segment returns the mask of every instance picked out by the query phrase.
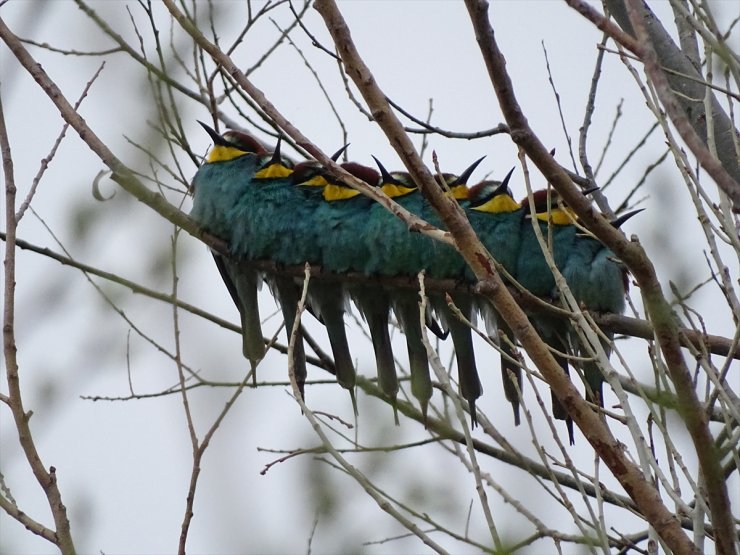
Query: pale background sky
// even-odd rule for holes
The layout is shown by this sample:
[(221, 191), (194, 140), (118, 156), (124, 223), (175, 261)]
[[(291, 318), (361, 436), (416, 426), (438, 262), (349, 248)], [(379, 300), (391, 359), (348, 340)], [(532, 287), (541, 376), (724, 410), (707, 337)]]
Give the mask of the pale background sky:
[[(26, 407), (34, 412), (32, 427), (44, 463), (56, 466), (80, 553), (169, 553), (176, 550), (191, 464), (190, 448), (180, 396), (117, 403), (84, 401), (80, 395), (126, 395), (129, 389), (126, 358), (128, 325), (108, 307), (80, 272), (23, 250), (17, 254), (17, 339)], [(256, 449), (311, 447), (318, 443), (285, 387), (246, 390), (218, 431), (204, 459), (188, 547), (191, 553), (304, 553), (319, 506), (324, 504), (312, 544), (314, 553), (395, 553), (424, 551), (416, 539), (362, 545), (406, 532), (377, 508), (354, 481), (309, 456), (291, 460), (258, 474), (276, 456)], [(387, 95), (417, 116), (425, 117), (430, 97), (434, 99), (433, 125), (457, 131), (486, 130), (503, 121), (462, 2), (352, 2), (340, 4), (361, 53)], [(76, 259), (166, 292), (171, 288), (169, 269), (162, 261), (170, 247), (171, 226), (110, 182), (103, 181), (103, 194), (117, 193), (111, 202), (95, 201), (90, 188), (102, 164), (71, 131), (41, 184), (33, 206)], [(521, 104), (534, 130), (569, 168), (568, 147), (547, 78), (542, 43), (546, 46), (567, 126), (576, 148), (600, 33), (560, 1), (492, 2), (491, 18)], [(348, 457), (391, 493), (463, 532), (470, 501), (474, 502), (469, 534), (485, 543), (487, 534), (470, 475), (440, 447), (426, 446), (407, 451)], [(668, 162), (651, 175), (643, 190), (647, 211), (626, 225), (626, 232), (638, 234), (667, 285), (669, 279), (687, 289), (707, 276), (699, 228), (672, 166)], [(151, 93), (140, 69), (124, 53), (108, 57), (106, 67), (82, 106), (83, 117), (119, 158), (144, 174), (152, 175), (143, 157), (125, 139), (150, 144)], [(41, 91), (3, 47), (0, 51), (0, 89), (13, 150), (20, 200), (60, 130), (60, 117)], [(286, 43), (251, 77), (283, 114), (325, 151), (332, 152), (343, 142), (338, 126), (305, 66)], [(651, 117), (628, 72), (614, 55), (607, 54), (588, 146), (592, 164), (597, 162), (621, 98), (624, 111), (598, 181), (610, 175), (651, 125)], [(95, 51), (112, 45), (71, 2), (10, 2), (2, 7), (2, 17), (18, 35), (63, 48)], [(212, 379), (238, 380), (247, 368), (237, 335), (182, 313), (182, 346), (185, 362)], [(301, 32), (293, 35), (324, 79), (349, 130), (350, 158), (368, 164), (373, 153), (391, 169), (401, 166), (381, 132), (358, 113), (344, 95), (333, 61), (313, 48)], [(238, 316), (205, 247), (187, 235), (178, 242), (180, 298), (234, 322)], [(473, 177), (502, 176), (517, 163), (516, 150), (506, 134), (475, 141), (430, 138), (427, 162), (435, 148), (444, 171), (459, 172), (483, 154), (488, 156)], [(0, 469), (24, 511), (45, 523), (51, 522), (46, 502), (20, 454), (8, 409), (0, 408)], [(552, 527), (576, 534), (570, 518), (527, 474), (497, 461), (483, 459), (483, 468)], [(478, 359), (486, 394), (478, 402), (509, 441), (534, 454), (526, 427), (514, 428), (510, 409), (501, 392), (497, 356), (480, 345)], [(421, 425), (407, 421), (394, 428), (390, 408), (360, 393), (359, 442), (367, 446), (390, 445), (427, 437)], [(172, 350), (171, 307), (97, 280), (136, 324)], [(156, 392), (177, 382), (176, 366), (132, 333), (129, 364), (135, 392)], [(100, 63), (100, 58), (63, 56), (30, 49), (71, 101), (75, 99)], [(614, 207), (664, 150), (662, 135), (655, 134), (607, 192)], [(52, 547), (0, 513), (0, 553), (48, 553)], [(135, 2), (93, 2), (93, 6), (118, 32), (135, 42), (127, 6), (150, 37), (142, 11)], [(716, 290), (705, 290), (693, 299), (712, 333), (732, 334), (731, 320)], [(308, 389), (309, 406), (352, 420), (348, 395), (336, 385), (318, 385)], [(273, 24), (263, 18), (238, 51), (237, 63), (249, 67), (277, 37)], [(231, 391), (200, 389), (191, 396), (201, 436)], [(513, 509), (491, 493), (494, 516), (502, 536), (515, 540), (530, 532)], [(183, 100), (180, 106), (195, 152), (205, 153), (211, 143), (194, 120), (210, 120), (204, 108)], [(221, 2), (218, 33), (228, 44), (245, 16), (242, 2)], [(29, 213), (19, 227), (18, 238), (60, 250), (35, 217)], [(650, 383), (653, 370), (644, 362), (645, 342), (634, 340), (621, 345), (636, 374)], [(375, 373), (371, 345), (354, 325), (352, 347), (363, 375)], [(285, 358), (272, 353), (260, 369), (260, 378), (284, 379)], [(593, 451), (577, 430), (573, 457), (592, 472)], [(319, 16), (309, 8), (305, 23), (326, 46), (330, 43)], [(735, 17), (737, 3), (714, 3), (721, 22)], [(673, 33), (668, 2), (650, 3)], [(511, 180), (516, 198), (525, 195), (520, 169)], [(534, 414), (545, 445), (552, 447), (542, 415)], [(265, 287), (260, 301), (265, 315), (275, 306)], [(272, 16), (285, 27), (291, 14), (281, 7)], [(164, 39), (169, 34), (163, 8), (156, 9)], [(398, 357), (406, 357), (402, 335), (393, 339)], [(437, 536), (452, 552), (471, 551)], [(176, 43), (187, 52), (188, 38), (178, 32)], [(275, 318), (265, 327), (268, 334), (279, 326)], [(197, 169), (183, 158), (187, 176)], [(614, 484), (604, 467), (601, 480)], [(536, 414), (535, 398), (529, 390), (529, 403)], [(326, 378), (314, 368), (309, 377)], [(688, 449), (686, 464), (695, 464)], [(545, 185), (537, 174), (533, 185)]]

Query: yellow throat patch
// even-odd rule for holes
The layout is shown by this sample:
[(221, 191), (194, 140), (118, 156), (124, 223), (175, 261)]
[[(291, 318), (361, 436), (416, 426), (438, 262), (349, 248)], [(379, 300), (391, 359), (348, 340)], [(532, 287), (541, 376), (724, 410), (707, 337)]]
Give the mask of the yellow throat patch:
[(359, 191), (350, 188), (329, 183), (324, 187), (323, 192), (324, 201), (325, 200), (329, 202), (349, 199), (361, 194)]
[(555, 225), (570, 225), (574, 224), (577, 218), (575, 214), (567, 207), (558, 207), (551, 210), (549, 214), (547, 212), (543, 213), (537, 213), (536, 215), (538, 220), (545, 222), (551, 221)]
[(211, 148), (206, 159), (206, 163), (212, 163), (229, 161), (247, 154), (254, 154), (231, 146), (216, 145)]
[(273, 163), (261, 169), (255, 173), (254, 178), (259, 179), (275, 179), (288, 177), (293, 173), (292, 169), (285, 166), (281, 163)]
[(384, 183), (381, 187), (381, 189), (388, 197), (393, 198), (404, 196), (418, 190), (414, 187), (406, 187), (402, 185), (390, 183)]
[(496, 214), (501, 213), (510, 213), (519, 210), (521, 207), (512, 197), (507, 194), (500, 194), (495, 196), (486, 202), (479, 206), (470, 208), (477, 211)]

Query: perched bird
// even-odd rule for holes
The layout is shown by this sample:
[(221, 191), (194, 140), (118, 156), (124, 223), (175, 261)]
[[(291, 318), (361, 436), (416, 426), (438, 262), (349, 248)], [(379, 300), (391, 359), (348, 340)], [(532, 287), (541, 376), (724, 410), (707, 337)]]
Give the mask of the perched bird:
[[(221, 135), (204, 123), (199, 122), (214, 142), (205, 162), (194, 176), (191, 188), (194, 196), (191, 217), (207, 231), (231, 243), (233, 222), (228, 215), (230, 208), (251, 192), (253, 175), (258, 171), (267, 152), (257, 140), (246, 134), (236, 131), (228, 131)], [(215, 263), (240, 314), (243, 338), (243, 354), (249, 360), (253, 370), (264, 356), (265, 350), (257, 299), (257, 293), (261, 280), (258, 273), (229, 258), (213, 252)]]
[[(361, 239), (364, 233), (365, 216), (373, 201), (336, 179), (326, 171), (319, 175), (325, 182), (322, 191), (323, 200), (316, 209), (314, 222), (322, 228), (315, 238), (321, 253), (322, 266), (325, 270), (340, 273), (351, 271), (361, 272), (367, 256), (367, 250)], [(341, 284), (314, 281), (309, 286), (309, 300), (326, 327), (335, 361), (336, 375), (339, 384), (350, 392), (353, 405), (356, 411), (354, 392), (356, 373), (347, 341), (344, 322), (347, 300), (346, 292)], [(340, 165), (349, 173), (371, 185), (377, 183), (379, 176), (373, 169), (356, 163), (348, 162)], [(381, 360), (383, 365), (379, 367), (393, 372), (395, 377), (395, 367), (386, 365), (388, 356), (392, 359), (392, 354), (383, 353)], [(387, 394), (394, 400), (397, 389), (397, 381), (395, 389), (386, 383)], [(377, 341), (379, 347), (384, 343), (380, 337)], [(370, 319), (375, 323), (377, 318), (373, 315)]]
[[(528, 196), (521, 201), (525, 216), (522, 227), (522, 236), (517, 271), (515, 276), (520, 285), (536, 296), (551, 299), (557, 298), (558, 294), (553, 273), (547, 263), (541, 246), (532, 227), (538, 225), (546, 247), (552, 253), (556, 266), (562, 270), (575, 245), (577, 230), (574, 216), (567, 207), (560, 203), (557, 193), (550, 188), (533, 192), (535, 215), (532, 219)], [(568, 340), (569, 332), (568, 324), (555, 317), (547, 315), (539, 315), (531, 320), (541, 338), (553, 350), (552, 355), (565, 373), (569, 374), (568, 358), (569, 346)], [(574, 444), (574, 433), (572, 420), (556, 396), (551, 394), (553, 415), (556, 419), (565, 420), (570, 444)]]
[[(462, 322), (449, 306), (447, 295), (432, 291), (429, 295), (430, 303), (444, 326), (448, 330), (453, 342), (458, 372), (458, 383), (462, 397), (467, 401), (473, 427), (477, 425), (476, 401), (482, 394), (483, 390), (478, 373), (472, 339), (472, 331), (468, 325)], [(465, 274), (467, 265), (458, 251), (451, 246), (434, 241), (428, 256), (429, 264), (427, 268), (429, 277), (458, 279)], [(481, 158), (472, 164), (458, 177), (448, 175), (446, 179), (452, 198), (460, 201), (467, 197), (467, 181), (483, 159)], [(462, 316), (470, 322), (474, 322), (475, 310), (475, 302), (473, 297), (466, 293), (457, 292), (449, 294), (449, 298), (461, 312)], [(442, 220), (428, 201), (424, 198), (422, 212), (424, 219), (433, 225), (445, 229)]]
[[(626, 269), (609, 249), (593, 236), (580, 234), (566, 262), (562, 272), (573, 295), (580, 304), (593, 311), (620, 314), (624, 311), (626, 294), (628, 290), (629, 283)], [(594, 360), (583, 360), (578, 362), (587, 387), (586, 396), (590, 401), (603, 406), (603, 386), (604, 376)], [(582, 344), (577, 334), (573, 331), (570, 335), (571, 345), (578, 356), (584, 359), (591, 359), (589, 352)], [(611, 342), (614, 334), (605, 331), (606, 339), (600, 338), (601, 346), (608, 358), (611, 352)], [(630, 218), (642, 210), (636, 210), (624, 214), (611, 222), (614, 227), (618, 228)]]
[[(411, 234), (402, 221), (379, 204), (373, 204), (368, 212), (364, 238), (368, 246), (368, 259), (364, 271), (369, 274), (406, 275), (413, 279), (420, 269), (421, 260), (418, 246), (420, 239), (417, 234)], [(385, 314), (385, 334), (387, 334), (388, 314), (391, 304), (406, 339), (412, 395), (418, 400), (425, 422), (427, 416), (428, 404), (432, 394), (432, 385), (426, 351), (422, 339), (417, 292), (399, 289), (389, 292), (382, 289), (382, 309)], [(408, 173), (402, 172), (391, 173), (374, 157), (380, 171), (379, 186), (384, 193), (409, 211), (419, 213), (421, 205), (415, 184)], [(358, 298), (355, 294), (355, 300), (362, 313), (364, 304), (369, 308), (373, 303), (371, 298)], [(379, 365), (378, 370), (380, 378), (381, 369)], [(386, 342), (384, 337), (380, 344)], [(373, 338), (374, 347), (377, 341)]]
[[(515, 275), (520, 251), (521, 229), (524, 212), (519, 204), (513, 199), (508, 184), (514, 170), (512, 169), (501, 182), (492, 180), (483, 181), (470, 189), (467, 213), (468, 219), (486, 248), (496, 261), (511, 275)], [(499, 346), (502, 351), (500, 359), (503, 387), (507, 401), (513, 406), (515, 426), (520, 424), (519, 405), (519, 396), (523, 386), (521, 368), (515, 363), (516, 355), (513, 345), (517, 342), (512, 331), (506, 323), (495, 311), (487, 300), (482, 300), (479, 307), (491, 337)]]

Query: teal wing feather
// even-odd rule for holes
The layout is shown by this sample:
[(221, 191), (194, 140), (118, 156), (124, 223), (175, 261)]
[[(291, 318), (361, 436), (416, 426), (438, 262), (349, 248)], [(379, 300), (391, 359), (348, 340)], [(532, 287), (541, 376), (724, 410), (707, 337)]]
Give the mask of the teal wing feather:
[(423, 417), (426, 424), (428, 405), (433, 392), (426, 349), (423, 343), (421, 326), (419, 314), (419, 293), (406, 290), (394, 292), (392, 299), (394, 311), (406, 338), (412, 394), (419, 402)]
[(317, 282), (309, 284), (309, 299), (316, 313), (320, 317), (326, 328), (334, 358), (337, 382), (350, 393), (354, 410), (357, 412), (354, 390), (356, 383), (356, 371), (352, 359), (346, 335), (344, 318), (346, 298), (341, 286), (335, 283)]
[[(232, 207), (252, 195), (252, 178), (260, 163), (258, 155), (246, 154), (232, 160), (205, 164), (200, 167), (193, 180), (193, 207), (190, 214), (205, 230), (231, 243), (235, 226), (234, 220), (228, 214)], [(264, 356), (264, 342), (257, 299), (257, 293), (260, 281), (259, 274), (255, 271), (214, 253), (214, 259), (218, 269), (240, 313), (243, 337), (243, 354), (250, 362), (253, 369)]]
[(349, 199), (329, 202), (323, 201), (316, 208), (314, 221), (320, 228), (317, 232), (317, 241), (320, 249), (322, 265), (327, 270), (339, 273), (363, 271), (369, 255), (367, 248), (361, 238), (366, 234), (364, 228), (372, 201), (364, 196), (357, 196)]
[[(483, 394), (482, 386), (478, 374), (473, 346), (471, 329), (454, 315), (447, 303), (443, 294), (431, 293), (429, 297), (432, 305), (443, 323), (449, 330), (454, 346), (458, 372), (458, 381), (462, 397), (468, 402), (472, 427), (477, 426), (476, 400)], [(470, 322), (473, 318), (473, 300), (471, 296), (466, 294), (453, 294), (452, 300), (461, 312)]]
[(399, 424), (397, 412), (396, 400), (399, 387), (394, 358), (388, 327), (390, 304), (390, 298), (387, 292), (380, 286), (362, 284), (357, 286), (348, 286), (349, 293), (362, 316), (367, 322), (375, 355), (379, 387), (390, 398), (394, 411), (395, 423)]
[[(375, 203), (368, 210), (364, 232), (361, 236), (365, 242), (367, 256), (363, 271), (369, 275), (376, 275), (397, 276), (402, 275), (415, 276), (423, 267), (424, 238), (418, 233), (410, 233), (406, 224), (379, 204)], [(394, 199), (400, 205), (416, 215), (420, 215), (421, 207), (421, 196), (417, 191)]]

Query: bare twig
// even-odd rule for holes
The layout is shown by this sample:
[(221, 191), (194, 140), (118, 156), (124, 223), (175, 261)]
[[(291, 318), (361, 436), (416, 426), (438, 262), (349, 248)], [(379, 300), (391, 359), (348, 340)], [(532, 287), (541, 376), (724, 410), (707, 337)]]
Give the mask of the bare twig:
[[(24, 406), (22, 395), (15, 334), (15, 292), (16, 288), (15, 273), (16, 236), (17, 222), (15, 210), (16, 198), (16, 189), (10, 142), (8, 137), (2, 103), (0, 98), (0, 151), (2, 158), (5, 186), (5, 218), (7, 230), (4, 264), (3, 345), (6, 378), (8, 383), (8, 402), (18, 434), (18, 440), (30, 468), (46, 496), (55, 524), (52, 541), (64, 555), (71, 555), (75, 553), (75, 549), (66, 510), (57, 482), (56, 469), (52, 466), (47, 470), (42, 461), (33, 438), (29, 424), (31, 412), (27, 412)], [(46, 528), (32, 526), (31, 530), (49, 540)], [(11, 515), (16, 511), (9, 506)], [(0, 19), (0, 25), (4, 25)]]

